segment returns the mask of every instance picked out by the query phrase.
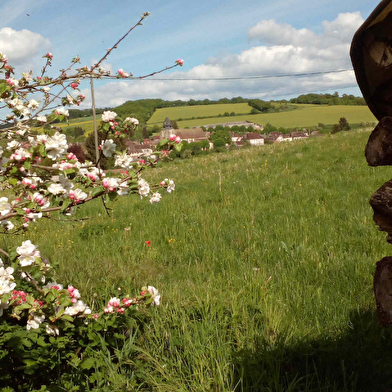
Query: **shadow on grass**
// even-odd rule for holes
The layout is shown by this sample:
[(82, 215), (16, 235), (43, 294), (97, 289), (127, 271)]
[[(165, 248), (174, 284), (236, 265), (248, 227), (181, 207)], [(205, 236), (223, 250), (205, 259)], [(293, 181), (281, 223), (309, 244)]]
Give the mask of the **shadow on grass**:
[(318, 391), (355, 392), (359, 391), (374, 392), (392, 392), (392, 330), (381, 326), (378, 322), (376, 313), (371, 311), (355, 311), (350, 314), (351, 323), (348, 329), (334, 338), (321, 338), (317, 340), (310, 340), (298, 343), (294, 346), (288, 347), (278, 338), (272, 343), (261, 342), (258, 352), (249, 353), (245, 352), (234, 353), (233, 360), (236, 374), (235, 387), (235, 392), (266, 391), (299, 391), (303, 392)]

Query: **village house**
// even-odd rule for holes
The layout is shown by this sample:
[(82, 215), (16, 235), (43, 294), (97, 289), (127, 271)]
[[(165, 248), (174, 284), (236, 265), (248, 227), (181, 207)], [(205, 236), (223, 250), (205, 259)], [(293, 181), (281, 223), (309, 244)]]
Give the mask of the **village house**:
[(236, 144), (243, 139), (243, 135), (233, 132), (230, 132), (231, 140), (232, 143)]
[(253, 133), (248, 133), (244, 135), (243, 141), (248, 141), (251, 145), (258, 146), (264, 145), (264, 139), (260, 134), (256, 132), (251, 132)]
[(127, 154), (131, 156), (132, 157), (134, 161), (136, 161), (142, 157), (145, 156), (147, 157), (152, 155), (153, 152), (152, 145), (147, 143), (148, 144), (143, 144), (135, 142), (129, 141), (126, 143), (127, 147)]
[(210, 132), (204, 132), (201, 127), (197, 127), (189, 129), (174, 129), (171, 122), (167, 116), (166, 118), (159, 136), (161, 140), (165, 139), (169, 139), (172, 135), (179, 136), (181, 140), (190, 143), (195, 142), (199, 142), (205, 140), (209, 141)]
[(307, 132), (303, 131), (295, 131), (291, 133), (292, 139), (292, 140), (296, 140), (307, 139), (309, 136)]

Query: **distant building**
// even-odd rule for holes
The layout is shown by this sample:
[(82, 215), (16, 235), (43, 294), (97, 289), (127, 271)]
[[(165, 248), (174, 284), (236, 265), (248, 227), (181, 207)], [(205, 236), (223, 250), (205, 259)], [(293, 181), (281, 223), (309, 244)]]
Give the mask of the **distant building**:
[(264, 139), (260, 134), (256, 132), (251, 132), (253, 133), (248, 133), (243, 137), (243, 141), (247, 141), (252, 145), (257, 146), (264, 145)]

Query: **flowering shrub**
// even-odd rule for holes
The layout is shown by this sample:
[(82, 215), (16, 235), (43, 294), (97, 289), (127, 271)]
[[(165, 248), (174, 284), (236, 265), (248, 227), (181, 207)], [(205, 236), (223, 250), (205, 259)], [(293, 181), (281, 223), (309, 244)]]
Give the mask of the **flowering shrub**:
[[(31, 72), (17, 77), (5, 54), (0, 52), (0, 100), (9, 114), (1, 121), (0, 178), (3, 190), (7, 190), (6, 196), (0, 197), (0, 234), (12, 234), (28, 230), (30, 222), (49, 217), (55, 212), (71, 216), (77, 208), (99, 197), (105, 203), (122, 196), (135, 194), (154, 203), (160, 202), (162, 191), (172, 192), (175, 187), (173, 180), (166, 179), (158, 184), (150, 184), (141, 176), (144, 169), (155, 165), (162, 154), (166, 156), (169, 150), (181, 148), (181, 140), (164, 140), (158, 146), (164, 153), (158, 152), (146, 161), (135, 162), (127, 152), (116, 152), (117, 144), (139, 125), (138, 119), (128, 117), (123, 120), (113, 111), (104, 111), (99, 127), (100, 137), (99, 155), (96, 162), (79, 162), (75, 154), (69, 151), (66, 137), (53, 122), (66, 120), (69, 114), (66, 107), (80, 104), (85, 98), (79, 91), (80, 81), (86, 78), (130, 78), (134, 76), (121, 69), (113, 76), (100, 65), (111, 52), (148, 14), (147, 12), (95, 65), (76, 68), (81, 58), (73, 58), (69, 69), (63, 69), (57, 78), (46, 76), (54, 58), (51, 52), (44, 55), (45, 63), (41, 75), (34, 77)], [(86, 371), (100, 367), (94, 348), (100, 346), (109, 347), (114, 336), (116, 340), (131, 336), (136, 330), (134, 323), (136, 312), (142, 306), (160, 305), (160, 293), (152, 286), (143, 287), (139, 296), (112, 297), (103, 309), (93, 309), (84, 302), (78, 288), (56, 283), (54, 270), (41, 256), (37, 246), (26, 240), (15, 251), (7, 252), (1, 249), (0, 278), (0, 385), (11, 385), (16, 390), (32, 390), (45, 384), (43, 367), (48, 366), (46, 382), (50, 385), (62, 375), (63, 385), (67, 385), (67, 380), (79, 378), (78, 385), (86, 385)], [(106, 177), (99, 164), (102, 157), (114, 157), (115, 166), (121, 169), (117, 177)], [(180, 59), (168, 70), (184, 63)], [(35, 379), (30, 376), (39, 371), (40, 378)], [(92, 380), (97, 383), (100, 377), (94, 376)]]

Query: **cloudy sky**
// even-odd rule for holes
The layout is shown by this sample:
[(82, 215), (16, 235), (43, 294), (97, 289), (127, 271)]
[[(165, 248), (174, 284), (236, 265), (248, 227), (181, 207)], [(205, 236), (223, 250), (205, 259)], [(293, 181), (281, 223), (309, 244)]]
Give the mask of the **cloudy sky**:
[[(129, 100), (145, 98), (180, 99), (214, 99), (239, 96), (250, 98), (272, 99), (289, 98), (308, 92), (335, 92), (359, 95), (348, 54), (351, 38), (356, 30), (377, 5), (379, 1), (357, 0), (220, 0), (131, 0), (118, 2), (111, 0), (2, 0), (0, 4), (0, 49), (20, 72), (31, 70), (38, 71), (43, 62), (42, 55), (49, 51), (54, 55), (51, 75), (56, 76), (59, 69), (67, 67), (72, 57), (79, 54), (83, 65), (90, 65), (99, 58), (147, 11), (152, 14), (109, 56), (105, 67), (116, 72), (120, 68), (137, 76), (147, 74), (173, 64), (179, 58), (184, 58), (184, 66), (142, 81), (100, 81), (96, 86), (96, 100), (99, 107), (113, 107)], [(89, 96), (89, 83), (84, 82), (81, 89)]]

